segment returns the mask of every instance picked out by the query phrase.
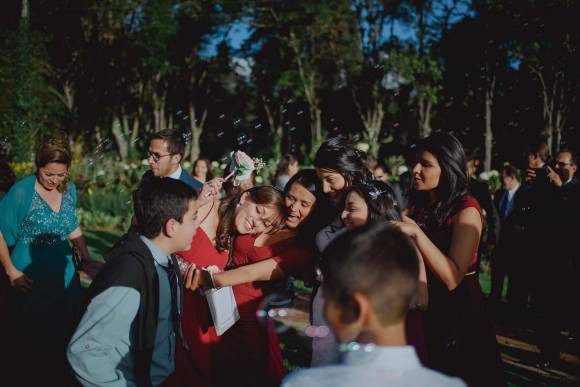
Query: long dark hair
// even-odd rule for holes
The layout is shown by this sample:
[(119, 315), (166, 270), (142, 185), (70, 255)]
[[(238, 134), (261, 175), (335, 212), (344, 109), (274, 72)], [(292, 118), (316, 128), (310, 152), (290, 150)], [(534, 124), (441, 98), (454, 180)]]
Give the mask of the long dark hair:
[(250, 200), (257, 204), (276, 207), (280, 210), (280, 215), (273, 220), (270, 232), (274, 232), (280, 229), (284, 225), (285, 211), (284, 200), (281, 193), (273, 187), (269, 186), (258, 186), (239, 193), (228, 199), (223, 200), (218, 210), (219, 222), (216, 233), (216, 249), (221, 252), (227, 250), (232, 250), (234, 239), (237, 233), (235, 226), (236, 209), (243, 194), (248, 193)]
[(350, 192), (355, 192), (364, 199), (368, 209), (368, 216), (367, 223), (375, 221), (402, 221), (401, 209), (395, 198), (395, 194), (392, 188), (386, 183), (376, 180), (372, 180), (364, 183), (357, 184), (351, 187), (346, 191), (345, 198)]
[(314, 161), (314, 165), (316, 168), (333, 170), (343, 176), (346, 181), (348, 186), (361, 182), (371, 180), (373, 176), (364, 161), (364, 154), (356, 149), (351, 141), (342, 135), (331, 138), (324, 142), (317, 151)]
[(420, 140), (417, 144), (415, 153), (417, 157), (421, 152), (430, 152), (437, 160), (441, 169), (441, 174), (438, 186), (435, 188), (436, 192), (436, 201), (433, 205), (428, 205), (428, 192), (415, 192), (418, 205), (424, 208), (424, 223), (427, 228), (437, 228), (443, 225), (454, 212), (456, 208), (468, 191), (468, 181), (466, 167), (466, 156), (462, 145), (458, 139), (449, 133), (442, 132), (438, 132), (430, 136)]

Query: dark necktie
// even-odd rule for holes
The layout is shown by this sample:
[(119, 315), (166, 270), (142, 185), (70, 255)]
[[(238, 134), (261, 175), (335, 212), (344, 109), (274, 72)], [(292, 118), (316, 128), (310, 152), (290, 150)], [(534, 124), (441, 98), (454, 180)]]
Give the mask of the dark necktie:
[(181, 277), (177, 260), (175, 256), (171, 254), (168, 267), (164, 268), (167, 272), (171, 289), (172, 309), (172, 319), (174, 330), (178, 339), (180, 342), (186, 354), (189, 363), (193, 370), (198, 373), (201, 378), (205, 379), (206, 375), (201, 370), (193, 359), (192, 355), (187, 342), (184, 337), (182, 329), (182, 303), (181, 298), (178, 298), (178, 294), (181, 283)]
[(502, 219), (508, 218), (506, 217), (510, 214), (508, 214), (509, 200), (509, 192), (506, 192), (501, 201), (500, 206), (500, 215)]
[(179, 267), (174, 256), (170, 256), (167, 268), (164, 268), (167, 272), (171, 290), (172, 318), (173, 327), (177, 337), (181, 343), (187, 350), (189, 349), (187, 343), (184, 339), (181, 323), (182, 317), (182, 303), (180, 302), (179, 293), (180, 284)]

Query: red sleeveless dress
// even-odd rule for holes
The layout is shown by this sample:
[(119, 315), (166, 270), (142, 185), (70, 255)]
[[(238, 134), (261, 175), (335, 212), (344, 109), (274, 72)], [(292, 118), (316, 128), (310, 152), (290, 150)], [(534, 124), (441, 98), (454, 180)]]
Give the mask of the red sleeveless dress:
[[(429, 305), (424, 317), (423, 324), (427, 347), (430, 367), (446, 374), (462, 378), (470, 386), (500, 386), (505, 385), (503, 377), (502, 366), (493, 325), (487, 315), (483, 295), (480, 288), (478, 277), (478, 246), (472, 252), (471, 265), (461, 284), (452, 291), (427, 268), (429, 295)], [(455, 211), (441, 227), (427, 230), (427, 234), (431, 240), (444, 254), (448, 254), (452, 240), (453, 227), (458, 213), (467, 208), (474, 207), (483, 217), (478, 200), (466, 194), (458, 205)]]
[[(219, 387), (271, 387), (278, 386), (286, 374), (278, 338), (271, 320), (265, 320), (258, 319), (257, 314), (265, 295), (263, 287), (268, 281), (262, 281), (233, 286), (233, 289), (241, 319), (221, 336), (219, 343), (212, 348), (214, 355), (213, 360), (218, 366), (212, 368), (212, 386)], [(278, 262), (285, 275), (303, 277), (314, 271), (313, 256), (308, 249), (297, 246), (293, 237), (268, 246), (259, 247), (254, 246), (255, 237), (248, 235), (237, 236), (234, 247), (233, 262), (237, 267), (257, 262), (265, 259), (272, 258)]]
[[(213, 385), (211, 378), (213, 366), (223, 371), (223, 366), (213, 364), (211, 360), (211, 349), (219, 340), (211, 321), (211, 315), (204, 294), (200, 289), (194, 292), (188, 291), (183, 292), (183, 307), (182, 328), (184, 336), (189, 346), (194, 362), (204, 375), (193, 369), (184, 351), (180, 345), (177, 346), (175, 362), (175, 371), (168, 379), (164, 385), (171, 386), (181, 386), (208, 387)], [(218, 253), (212, 242), (200, 227), (193, 238), (190, 250), (178, 254), (186, 260), (193, 263), (198, 267), (203, 267), (216, 264), (222, 271), (227, 263), (227, 252)]]

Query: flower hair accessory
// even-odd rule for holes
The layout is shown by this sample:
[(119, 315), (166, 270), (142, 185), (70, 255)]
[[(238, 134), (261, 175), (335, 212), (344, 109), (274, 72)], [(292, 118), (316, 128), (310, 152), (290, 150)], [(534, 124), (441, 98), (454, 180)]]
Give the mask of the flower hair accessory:
[(252, 158), (245, 153), (241, 151), (231, 152), (230, 157), (232, 157), (231, 166), (231, 172), (223, 180), (227, 180), (234, 176), (235, 176), (234, 184), (237, 185), (241, 182), (247, 180), (251, 177), (253, 171), (257, 171), (266, 166), (262, 159), (256, 158)]
[(368, 194), (372, 200), (376, 200), (384, 194), (389, 192), (386, 190), (382, 190), (375, 186), (371, 184), (365, 182), (361, 184), (367, 189), (368, 193)]

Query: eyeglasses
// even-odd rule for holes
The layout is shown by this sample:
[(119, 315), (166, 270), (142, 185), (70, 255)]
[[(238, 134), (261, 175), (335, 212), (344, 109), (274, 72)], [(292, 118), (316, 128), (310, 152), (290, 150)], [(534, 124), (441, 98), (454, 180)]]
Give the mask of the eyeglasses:
[(174, 154), (168, 153), (170, 154), (160, 155), (156, 153), (153, 153), (149, 151), (148, 152), (148, 158), (152, 158), (154, 162), (158, 162), (161, 158), (168, 156), (172, 156)]

